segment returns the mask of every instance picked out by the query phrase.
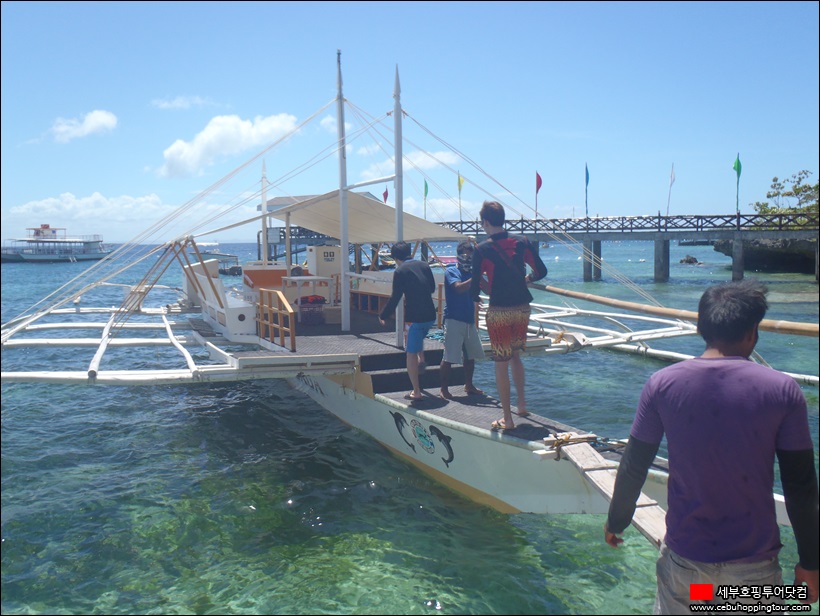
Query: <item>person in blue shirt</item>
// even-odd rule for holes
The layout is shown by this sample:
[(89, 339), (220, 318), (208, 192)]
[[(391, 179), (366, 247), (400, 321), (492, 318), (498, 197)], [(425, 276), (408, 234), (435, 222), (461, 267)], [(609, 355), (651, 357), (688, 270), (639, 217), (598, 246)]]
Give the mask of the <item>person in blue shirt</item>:
[(442, 398), (449, 399), (453, 397), (449, 390), (450, 377), (452, 364), (463, 364), (465, 371), (465, 394), (480, 395), (484, 393), (473, 384), (475, 361), (484, 358), (484, 353), (475, 320), (475, 305), (469, 293), (472, 275), (473, 243), (469, 241), (462, 241), (457, 248), (457, 264), (448, 266), (445, 273), (445, 347), (440, 369), (441, 387), (440, 394)]

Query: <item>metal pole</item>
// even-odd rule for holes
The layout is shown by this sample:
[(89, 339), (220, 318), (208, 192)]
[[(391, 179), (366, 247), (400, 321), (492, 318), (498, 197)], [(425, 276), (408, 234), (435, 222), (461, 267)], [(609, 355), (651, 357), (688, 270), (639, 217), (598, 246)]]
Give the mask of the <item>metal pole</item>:
[(344, 102), (342, 90), (341, 51), (337, 50), (337, 126), (339, 146), (339, 178), (340, 188), (339, 192), (340, 212), (340, 241), (341, 247), (340, 270), (341, 307), (341, 330), (346, 332), (350, 330), (349, 253), (348, 226), (348, 209), (346, 163), (346, 142), (344, 122)]

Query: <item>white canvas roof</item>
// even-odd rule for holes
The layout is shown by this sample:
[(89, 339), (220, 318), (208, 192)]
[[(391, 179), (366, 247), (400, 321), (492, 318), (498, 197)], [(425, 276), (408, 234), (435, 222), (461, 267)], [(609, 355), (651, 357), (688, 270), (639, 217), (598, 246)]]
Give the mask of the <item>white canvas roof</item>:
[[(348, 242), (358, 244), (392, 242), (396, 241), (396, 210), (377, 200), (367, 193), (355, 193), (348, 190)], [(270, 211), (268, 215), (284, 221), (290, 213), (290, 225), (297, 225), (318, 233), (339, 239), (340, 231), (340, 218), (339, 189), (326, 194), (308, 198), (295, 204)], [(405, 212), (403, 216), (403, 240), (408, 241), (457, 241), (466, 238), (462, 234)]]

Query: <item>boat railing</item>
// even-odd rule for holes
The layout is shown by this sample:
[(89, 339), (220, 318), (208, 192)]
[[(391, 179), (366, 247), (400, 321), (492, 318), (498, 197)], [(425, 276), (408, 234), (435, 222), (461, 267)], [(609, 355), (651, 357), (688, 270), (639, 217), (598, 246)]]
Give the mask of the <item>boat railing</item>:
[[(377, 273), (365, 274), (350, 273), (350, 291), (354, 299), (354, 306), (360, 310), (380, 312), (391, 295), (392, 289), (387, 285), (392, 285), (392, 271), (386, 275)], [(446, 300), (445, 301), (444, 283), (439, 282), (433, 297), (437, 312), (436, 327), (441, 328), (444, 322), (443, 314)]]
[[(259, 300), (257, 310), (257, 325), (259, 337), (285, 348), (289, 347), (292, 352), (296, 352), (296, 312), (281, 291), (261, 288), (259, 292)], [(285, 343), (289, 340), (289, 345)]]

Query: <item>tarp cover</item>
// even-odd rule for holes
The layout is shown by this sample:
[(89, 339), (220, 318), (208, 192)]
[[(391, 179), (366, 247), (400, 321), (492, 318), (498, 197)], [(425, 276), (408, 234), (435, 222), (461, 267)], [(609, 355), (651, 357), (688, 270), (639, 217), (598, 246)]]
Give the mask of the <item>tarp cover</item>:
[[(365, 193), (355, 193), (348, 190), (348, 242), (356, 244), (391, 242), (396, 241), (396, 210)], [(333, 238), (340, 239), (340, 220), (339, 189), (329, 193), (309, 198), (291, 205), (270, 211), (268, 215), (284, 221), (290, 213), (290, 223)], [(460, 233), (405, 212), (403, 216), (403, 240), (408, 241), (457, 241), (466, 238)]]

